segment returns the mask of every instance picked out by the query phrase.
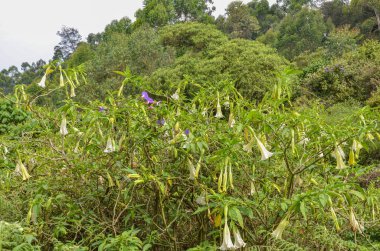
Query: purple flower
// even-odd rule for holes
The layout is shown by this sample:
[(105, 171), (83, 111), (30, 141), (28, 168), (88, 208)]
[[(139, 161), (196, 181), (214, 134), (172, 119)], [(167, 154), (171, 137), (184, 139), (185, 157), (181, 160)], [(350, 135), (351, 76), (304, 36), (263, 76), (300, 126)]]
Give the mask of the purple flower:
[(187, 135), (188, 136), (190, 132), (190, 130), (188, 129), (185, 130), (185, 135)]
[(149, 96), (147, 92), (143, 91), (142, 94), (142, 98), (144, 98), (148, 105), (149, 104), (153, 104), (154, 102), (155, 101), (151, 98)]
[(106, 109), (102, 106), (99, 106), (98, 112), (99, 111), (100, 112), (104, 112), (105, 110)]
[(329, 68), (327, 67), (324, 69), (327, 74), (329, 72)]
[(157, 124), (162, 126), (165, 125), (165, 119), (159, 119), (158, 121), (157, 119)]

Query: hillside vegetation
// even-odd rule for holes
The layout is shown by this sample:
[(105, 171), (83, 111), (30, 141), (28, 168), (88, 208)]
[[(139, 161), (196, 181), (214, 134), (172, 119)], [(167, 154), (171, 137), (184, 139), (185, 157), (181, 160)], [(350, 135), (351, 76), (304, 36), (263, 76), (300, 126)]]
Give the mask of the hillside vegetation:
[(15, 66), (0, 71), (0, 250), (228, 250), (380, 250), (380, 46), (379, 3), (370, 0), (342, 1), (282, 1), (270, 6), (266, 0), (254, 0), (246, 4), (236, 1), (229, 5), (225, 16), (213, 17), (212, 0), (144, 0), (144, 8), (137, 11), (134, 23), (128, 17), (112, 21), (101, 33), (89, 35), (85, 43), (75, 28), (63, 27), (58, 34), (61, 39), (50, 62), (23, 63), (21, 71)]

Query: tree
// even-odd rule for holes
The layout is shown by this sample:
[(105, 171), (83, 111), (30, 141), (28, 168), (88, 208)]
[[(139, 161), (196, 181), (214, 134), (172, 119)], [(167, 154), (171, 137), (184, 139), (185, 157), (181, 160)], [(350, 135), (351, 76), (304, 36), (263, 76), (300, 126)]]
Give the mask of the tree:
[(109, 24), (105, 27), (105, 29), (103, 33), (103, 38), (108, 36), (108, 35), (112, 33), (116, 33), (131, 34), (132, 32), (132, 22), (128, 17), (124, 17), (119, 20), (114, 20)]
[(63, 26), (61, 30), (57, 32), (57, 35), (61, 38), (61, 42), (54, 48), (54, 55), (53, 59), (67, 59), (75, 50), (78, 44), (81, 40), (82, 38), (77, 29), (69, 27)]
[(324, 37), (324, 34), (328, 32), (329, 28), (324, 21), (322, 14), (318, 11), (307, 8), (303, 8), (302, 10), (294, 15), (289, 14), (283, 19), (278, 28), (278, 42), (274, 46), (284, 55), (288, 58), (291, 59), (298, 55), (302, 52), (307, 51), (313, 51), (321, 45)]
[(375, 16), (377, 25), (376, 31), (377, 29), (380, 33), (380, 1), (378, 0), (353, 0), (351, 4), (353, 6), (359, 6), (366, 7), (372, 10)]
[(80, 65), (90, 60), (93, 56), (93, 50), (89, 44), (84, 42), (79, 42), (76, 49), (65, 62), (69, 69)]
[(213, 5), (213, 0), (174, 0), (174, 6), (176, 13), (176, 19), (180, 21), (182, 20), (185, 21), (204, 21), (211, 18), (211, 14), (215, 9), (215, 7), (209, 7), (209, 4)]
[(96, 47), (103, 39), (102, 38), (102, 33), (90, 33), (87, 38), (87, 43), (89, 43), (92, 47)]
[(247, 4), (247, 5), (250, 9), (250, 13), (255, 17), (256, 17), (259, 23), (260, 29), (259, 34), (263, 34), (269, 30), (271, 28), (278, 24), (283, 17), (284, 16), (282, 12), (278, 7), (278, 5), (274, 5), (270, 6), (268, 0), (252, 0), (252, 1)]
[[(262, 98), (265, 92), (272, 89), (277, 80), (276, 73), (287, 66), (287, 60), (277, 54), (275, 50), (258, 42), (244, 39), (234, 39), (206, 49), (201, 53), (196, 53), (189, 51), (176, 59), (175, 64), (156, 70), (149, 79), (150, 82), (155, 83), (154, 87), (160, 90), (168, 90), (173, 89), (172, 85), (179, 85), (184, 79), (189, 79), (196, 84), (205, 86), (209, 84), (214, 85), (222, 81), (233, 81), (242, 95), (248, 98), (257, 100)], [(188, 93), (196, 92), (196, 88), (192, 86)]]
[(177, 56), (181, 56), (187, 52), (192, 53), (206, 53), (213, 48), (214, 48), (227, 41), (227, 37), (220, 31), (214, 28), (215, 26), (208, 24), (203, 24), (195, 22), (189, 22), (185, 23), (180, 23), (170, 26), (164, 27), (160, 32), (162, 43), (166, 46), (175, 47), (177, 54)]
[(147, 22), (151, 27), (160, 27), (172, 22), (175, 20), (176, 16), (173, 0), (143, 0), (144, 9), (140, 9), (135, 13), (136, 19), (134, 26), (138, 27)]
[(294, 14), (295, 13), (299, 11), (304, 7), (308, 6), (312, 7), (316, 7), (319, 6), (320, 3), (324, 1), (325, 0), (277, 0), (277, 4), (281, 5), (281, 6), (285, 12)]
[(251, 39), (254, 33), (258, 31), (260, 27), (256, 18), (250, 14), (250, 8), (241, 1), (234, 1), (228, 5), (226, 12), (227, 16), (228, 16), (225, 23), (225, 28), (227, 33), (229, 33), (231, 38), (242, 38)]
[(336, 26), (340, 26), (344, 24), (350, 24), (351, 22), (350, 18), (348, 11), (348, 4), (345, 3), (345, 1), (339, 0), (335, 0), (331, 1), (327, 1), (323, 3), (322, 4), (320, 8), (325, 20), (326, 20), (330, 19), (333, 23)]

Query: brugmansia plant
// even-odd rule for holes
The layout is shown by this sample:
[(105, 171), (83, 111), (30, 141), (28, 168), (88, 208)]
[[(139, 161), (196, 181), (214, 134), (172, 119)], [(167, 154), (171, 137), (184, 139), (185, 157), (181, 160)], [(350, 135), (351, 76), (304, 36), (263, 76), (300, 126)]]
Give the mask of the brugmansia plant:
[[(290, 91), (282, 80), (259, 102), (252, 102), (243, 98), (229, 81), (201, 88), (198, 84), (196, 93), (185, 93), (187, 82), (168, 93), (153, 93), (147, 83), (135, 82), (129, 71), (116, 73), (126, 77), (119, 89), (112, 92), (104, 102), (97, 100), (85, 105), (74, 101), (75, 89), (79, 84), (78, 72), (51, 66), (50, 70), (59, 71), (59, 83), (46, 92), (67, 86), (68, 94), (64, 105), (54, 110), (36, 106), (20, 89), (16, 94), (18, 106), (32, 111), (32, 118), (25, 122), (33, 125), (16, 137), (3, 136), (1, 144), (10, 150), (2, 156), (13, 160), (16, 170), (0, 168), (0, 197), (13, 202), (20, 210), (12, 212), (7, 221), (17, 219), (35, 230), (38, 245), (49, 248), (64, 243), (100, 250), (128, 250), (128, 242), (134, 250), (146, 250), (152, 247), (156, 250), (212, 250), (230, 250), (268, 246), (292, 250), (299, 248), (312, 249), (354, 249), (379, 247), (379, 243), (371, 239), (379, 225), (377, 221), (380, 190), (373, 185), (361, 186), (360, 177), (375, 172), (376, 159), (369, 160), (371, 151), (379, 146), (379, 109), (365, 107), (353, 110), (347, 116), (333, 117), (322, 106), (300, 107), (293, 105)], [(140, 92), (122, 96), (126, 84), (140, 88)], [(326, 241), (326, 236), (334, 236), (335, 241)]]

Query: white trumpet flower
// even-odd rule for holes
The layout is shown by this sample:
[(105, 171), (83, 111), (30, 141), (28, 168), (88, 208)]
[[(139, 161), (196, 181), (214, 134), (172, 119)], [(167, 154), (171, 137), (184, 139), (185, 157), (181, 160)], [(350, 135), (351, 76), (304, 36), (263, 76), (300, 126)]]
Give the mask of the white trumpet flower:
[(255, 194), (256, 192), (255, 186), (253, 181), (251, 181), (250, 184), (250, 191), (249, 195), (251, 195), (251, 196)]
[(218, 118), (222, 118), (225, 116), (222, 114), (221, 107), (219, 100), (219, 93), (217, 93), (217, 111), (215, 117)]
[(272, 155), (273, 157), (273, 153), (267, 150), (262, 142), (255, 136), (259, 149), (261, 153), (261, 160), (265, 160), (271, 157)]
[(115, 151), (115, 147), (113, 142), (111, 138), (109, 137), (107, 141), (107, 143), (106, 147), (104, 151), (104, 153), (108, 153), (113, 152)]
[(234, 117), (233, 113), (230, 113), (229, 118), (228, 124), (230, 128), (233, 128), (236, 122), (234, 118)]
[(342, 146), (337, 146), (337, 151), (338, 149), (340, 156), (341, 154), (342, 159), (345, 160), (346, 158), (346, 156), (342, 148), (340, 147)]
[(205, 193), (202, 193), (201, 195), (196, 198), (196, 203), (202, 206), (206, 205), (207, 204), (206, 202)]
[(171, 94), (171, 98), (174, 100), (179, 100), (179, 98), (178, 89), (172, 96)]
[(236, 229), (233, 231), (235, 242), (234, 246), (236, 249), (245, 247), (246, 245), (246, 244), (243, 240), (238, 230), (239, 229), (234, 228)]
[(306, 138), (306, 134), (303, 130), (300, 134), (300, 135), (302, 139), (297, 143), (301, 145), (306, 145), (310, 140), (307, 136)]
[(47, 87), (46, 86), (45, 81), (46, 83), (46, 72), (45, 74), (42, 78), (40, 82), (39, 81), (38, 86), (42, 87), (43, 88)]
[(188, 161), (188, 165), (190, 174), (189, 177), (190, 180), (195, 180), (196, 174), (196, 170), (193, 164), (190, 160), (189, 158)]
[(337, 163), (337, 164), (336, 168), (339, 169), (344, 169), (346, 167), (344, 163), (343, 156), (341, 154), (341, 150), (340, 152), (339, 147), (336, 147), (334, 153)]
[(234, 244), (232, 242), (230, 231), (227, 223), (227, 219), (225, 219), (225, 224), (223, 234), (223, 240), (222, 245), (218, 248), (221, 250), (234, 250), (235, 248)]
[(350, 211), (350, 215), (349, 219), (351, 227), (351, 229), (355, 232), (357, 232), (362, 233), (364, 230), (364, 226), (360, 225), (356, 219), (353, 209), (351, 207)]
[(281, 221), (277, 227), (272, 233), (272, 236), (277, 239), (281, 239), (282, 238), (282, 234), (286, 227), (289, 223), (290, 222), (285, 219)]
[(75, 89), (74, 85), (71, 85), (70, 88), (70, 96), (71, 98), (76, 97), (75, 90)]
[(26, 167), (24, 165), (21, 160), (18, 160), (18, 164), (17, 162), (15, 172), (21, 175), (22, 175), (23, 181), (27, 180), (31, 177), (28, 172)]
[(64, 79), (62, 74), (62, 70), (60, 73), (60, 87), (64, 87)]
[(61, 124), (60, 129), (60, 134), (64, 136), (68, 134), (67, 126), (66, 117), (64, 116), (63, 115)]
[(359, 158), (359, 154), (361, 149), (363, 148), (363, 145), (358, 141), (354, 139), (353, 142), (351, 149), (355, 152), (355, 157), (358, 158)]

